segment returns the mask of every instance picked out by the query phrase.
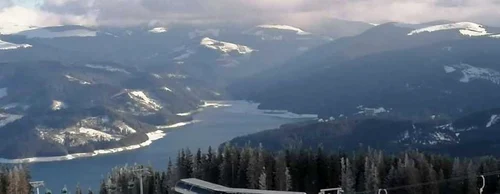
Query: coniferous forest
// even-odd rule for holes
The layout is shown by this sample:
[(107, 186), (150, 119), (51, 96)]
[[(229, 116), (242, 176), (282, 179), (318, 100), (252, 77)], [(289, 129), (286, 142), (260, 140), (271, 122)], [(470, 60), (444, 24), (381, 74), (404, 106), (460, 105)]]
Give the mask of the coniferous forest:
[[(385, 189), (391, 194), (479, 194), (479, 189), (482, 185), (481, 174), (485, 177), (484, 194), (495, 193), (500, 193), (500, 160), (493, 157), (486, 157), (470, 159), (460, 158), (452, 158), (441, 155), (427, 154), (417, 151), (409, 151), (398, 154), (385, 154), (381, 151), (370, 149), (347, 153), (338, 152), (334, 153), (328, 152), (322, 148), (312, 149), (293, 149), (276, 152), (269, 152), (260, 147), (238, 147), (227, 145), (220, 151), (216, 151), (209, 148), (207, 152), (198, 151), (194, 153), (187, 149), (179, 151), (178, 157), (168, 163), (166, 171), (158, 171), (149, 166), (138, 165), (118, 167), (112, 169), (107, 178), (102, 181), (99, 191), (93, 192), (76, 186), (76, 190), (68, 192), (78, 194), (88, 193), (113, 194), (139, 194), (139, 175), (143, 176), (144, 193), (151, 194), (164, 194), (173, 193), (173, 188), (178, 180), (192, 177), (231, 187), (289, 191), (299, 191), (309, 193), (318, 193), (320, 189), (342, 187), (346, 193), (378, 193), (378, 189)], [(30, 178), (29, 172), (26, 168), (19, 166), (3, 167), (0, 171), (0, 194), (27, 194), (33, 191), (29, 184)], [(59, 193), (63, 190), (56, 190), (52, 193)]]
[[(410, 151), (394, 155), (385, 154), (381, 151), (370, 149), (347, 153), (336, 153), (326, 152), (323, 148), (286, 150), (279, 152), (269, 152), (260, 147), (256, 148), (246, 147), (242, 148), (227, 145), (218, 152), (210, 149), (206, 152), (198, 150), (195, 154), (188, 149), (180, 151), (176, 160), (169, 162), (167, 172), (156, 171), (149, 167), (143, 167), (147, 172), (144, 181), (144, 192), (150, 194), (160, 194), (171, 193), (176, 182), (180, 179), (192, 177), (231, 187), (291, 191), (300, 191), (310, 193), (318, 193), (320, 189), (338, 187), (343, 187), (345, 193), (377, 193), (379, 189), (387, 189), (388, 193), (395, 194), (477, 194), (482, 184), (481, 174), (486, 177), (484, 193), (500, 193), (500, 160), (492, 157), (485, 157), (473, 159), (452, 158), (440, 155), (425, 154), (417, 151)], [(136, 166), (126, 166), (119, 168), (113, 169), (108, 178), (102, 181), (100, 194), (111, 193), (110, 189), (118, 193), (131, 194), (138, 193), (138, 179), (135, 172)]]

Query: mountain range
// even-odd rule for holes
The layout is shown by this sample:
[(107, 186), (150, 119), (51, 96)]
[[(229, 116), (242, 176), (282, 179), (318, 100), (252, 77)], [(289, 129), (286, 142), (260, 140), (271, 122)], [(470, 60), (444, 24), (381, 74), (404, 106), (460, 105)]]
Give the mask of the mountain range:
[(90, 27), (73, 25), (45, 27), (14, 25), (0, 27), (0, 158), (16, 159), (21, 158), (63, 156), (70, 154), (101, 152), (105, 150), (135, 148), (157, 138), (158, 130), (163, 131), (192, 120), (191, 114), (204, 105), (203, 101), (229, 98), (224, 87), (233, 81), (279, 65), (288, 59), (341, 36), (359, 33), (373, 25), (344, 21), (343, 26), (348, 31), (337, 34), (323, 34), (284, 24), (175, 24), (168, 25), (152, 24), (129, 27), (112, 27), (108, 26)]

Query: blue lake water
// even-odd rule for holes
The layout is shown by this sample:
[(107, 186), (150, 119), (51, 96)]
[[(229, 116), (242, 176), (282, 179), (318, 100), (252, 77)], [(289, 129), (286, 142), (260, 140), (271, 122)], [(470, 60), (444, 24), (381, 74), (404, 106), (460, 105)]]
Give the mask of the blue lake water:
[(100, 180), (107, 175), (111, 168), (128, 164), (140, 163), (141, 164), (150, 164), (156, 169), (162, 170), (166, 169), (169, 157), (174, 161), (178, 151), (183, 148), (189, 148), (194, 152), (199, 148), (205, 151), (210, 146), (216, 148), (222, 143), (235, 137), (253, 133), (268, 129), (276, 128), (283, 124), (299, 121), (305, 119), (293, 118), (283, 118), (270, 114), (262, 114), (263, 111), (258, 110), (256, 105), (240, 101), (230, 101), (231, 107), (211, 108), (207, 108), (193, 117), (200, 122), (182, 127), (170, 133), (164, 138), (156, 141), (148, 147), (132, 151), (125, 152), (88, 158), (84, 158), (73, 160), (56, 162), (31, 164), (30, 169), (33, 180), (41, 180), (45, 181), (47, 187), (54, 191), (58, 191), (66, 184), (72, 191), (78, 182), (82, 188), (92, 188), (94, 192), (98, 190)]

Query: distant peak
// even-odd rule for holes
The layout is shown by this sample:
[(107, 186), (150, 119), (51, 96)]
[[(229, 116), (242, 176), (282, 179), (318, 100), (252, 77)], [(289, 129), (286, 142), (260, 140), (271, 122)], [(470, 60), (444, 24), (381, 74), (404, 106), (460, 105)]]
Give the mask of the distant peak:
[(458, 22), (456, 23), (452, 23), (437, 25), (427, 27), (414, 30), (407, 34), (409, 35), (409, 36), (425, 32), (431, 32), (457, 29), (462, 35), (473, 36), (482, 36), (491, 34), (487, 32), (483, 25), (471, 22)]
[(249, 54), (255, 51), (255, 50), (249, 47), (244, 45), (240, 45), (232, 43), (215, 40), (207, 37), (206, 37), (201, 40), (200, 45), (211, 49), (220, 51), (224, 53), (228, 53), (236, 51), (240, 54)]
[(154, 28), (148, 31), (151, 33), (162, 33), (167, 32), (167, 28), (163, 27), (158, 27)]
[(305, 31), (299, 28), (287, 25), (268, 24), (267, 24), (265, 25), (260, 25), (256, 27), (261, 28), (274, 29), (285, 30), (294, 31), (299, 35), (310, 35), (311, 33)]

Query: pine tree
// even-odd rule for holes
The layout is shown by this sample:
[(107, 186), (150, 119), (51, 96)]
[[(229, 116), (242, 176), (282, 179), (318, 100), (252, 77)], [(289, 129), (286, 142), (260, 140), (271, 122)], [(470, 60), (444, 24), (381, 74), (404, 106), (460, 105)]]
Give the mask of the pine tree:
[[(463, 169), (459, 158), (455, 158), (453, 162), (451, 177), (451, 178), (455, 178), (459, 177), (464, 176), (464, 171)], [(457, 181), (452, 181), (450, 184), (450, 189), (452, 193), (464, 193), (464, 181), (460, 180), (455, 180)]]
[(91, 189), (90, 187), (88, 190), (88, 194), (93, 194), (92, 190)]
[(222, 185), (228, 186), (232, 186), (232, 177), (233, 179), (232, 170), (232, 163), (231, 158), (232, 160), (231, 153), (231, 149), (229, 144), (226, 144), (223, 151), (222, 162), (220, 166), (220, 176), (219, 183)]
[(288, 169), (286, 163), (285, 158), (283, 154), (280, 154), (280, 156), (276, 158), (276, 168), (275, 173), (276, 171), (275, 177), (275, 181), (277, 190), (286, 191), (287, 191), (287, 176), (286, 174)]
[(250, 157), (251, 148), (247, 147), (246, 147), (240, 152), (242, 152), (240, 157), (239, 160), (239, 166), (237, 174), (237, 182), (236, 186), (239, 187), (246, 187), (247, 185), (248, 178), (247, 177), (247, 171), (249, 163)]
[(201, 179), (203, 176), (202, 160), (202, 156), (201, 149), (198, 149), (194, 159), (193, 168), (194, 168), (193, 173), (193, 177), (196, 178)]
[(473, 163), (474, 162), (470, 161), (467, 166), (467, 178), (468, 176), (467, 183), (467, 194), (476, 194), (478, 193), (477, 184), (477, 179), (476, 168)]
[(351, 165), (348, 158), (342, 158), (341, 160), (342, 170), (341, 177), (341, 181), (342, 187), (345, 193), (353, 193), (354, 191), (355, 181), (351, 167)]
[(290, 174), (289, 168), (287, 167), (285, 172), (286, 184), (285, 191), (291, 191), (292, 187), (292, 178)]
[(263, 168), (259, 177), (259, 187), (257, 187), (261, 190), (267, 190), (267, 177), (265, 168)]
[(79, 184), (78, 183), (75, 190), (75, 194), (83, 194), (83, 193), (81, 189)]
[(248, 166), (247, 171), (248, 184), (248, 188), (253, 189), (254, 189), (258, 188), (259, 184), (260, 168), (262, 168), (262, 166), (259, 166), (258, 155), (258, 151), (255, 151), (255, 150), (251, 152)]

